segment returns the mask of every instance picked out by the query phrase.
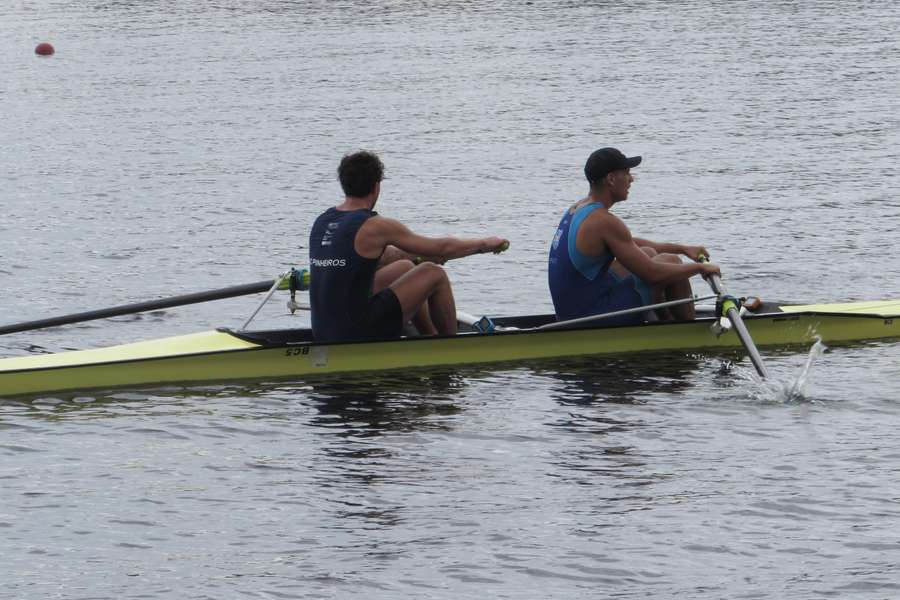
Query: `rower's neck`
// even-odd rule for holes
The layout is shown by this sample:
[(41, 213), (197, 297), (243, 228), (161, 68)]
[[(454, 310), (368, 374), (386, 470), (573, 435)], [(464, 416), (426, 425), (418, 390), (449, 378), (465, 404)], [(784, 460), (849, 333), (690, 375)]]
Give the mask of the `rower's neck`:
[(372, 195), (362, 197), (355, 197), (349, 196), (345, 197), (344, 202), (336, 206), (337, 210), (348, 211), (359, 210), (361, 209), (372, 210), (374, 206), (376, 198)]
[(586, 199), (590, 203), (597, 203), (603, 205), (607, 210), (611, 209), (615, 202), (608, 190), (604, 189), (599, 191), (592, 189)]

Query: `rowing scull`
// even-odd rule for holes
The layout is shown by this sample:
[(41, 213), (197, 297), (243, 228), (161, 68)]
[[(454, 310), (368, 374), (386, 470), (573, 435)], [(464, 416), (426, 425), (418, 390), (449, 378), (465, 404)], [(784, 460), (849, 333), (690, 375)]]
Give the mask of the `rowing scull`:
[[(596, 324), (562, 329), (542, 328), (555, 320), (552, 315), (492, 318), (498, 329), (490, 334), (470, 330), (448, 337), (406, 337), (402, 339), (332, 343), (315, 343), (308, 328), (249, 332), (223, 329), (103, 348), (0, 359), (0, 397), (99, 388), (135, 387), (174, 384), (307, 377), (365, 371), (528, 360), (570, 356), (611, 355), (652, 351), (701, 351), (742, 348), (741, 342), (733, 330), (717, 336), (710, 329), (717, 319), (710, 316), (686, 322), (648, 323), (633, 326), (603, 327)], [(768, 305), (743, 320), (758, 347), (808, 345), (818, 338), (829, 344), (900, 337), (900, 299), (886, 301), (815, 305)]]

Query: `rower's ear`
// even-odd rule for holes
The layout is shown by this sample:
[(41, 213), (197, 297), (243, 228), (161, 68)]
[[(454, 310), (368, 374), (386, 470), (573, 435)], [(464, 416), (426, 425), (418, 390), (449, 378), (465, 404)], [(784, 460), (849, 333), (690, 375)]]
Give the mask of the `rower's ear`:
[(378, 200), (380, 195), (380, 180), (374, 184), (372, 195), (372, 207), (373, 209)]

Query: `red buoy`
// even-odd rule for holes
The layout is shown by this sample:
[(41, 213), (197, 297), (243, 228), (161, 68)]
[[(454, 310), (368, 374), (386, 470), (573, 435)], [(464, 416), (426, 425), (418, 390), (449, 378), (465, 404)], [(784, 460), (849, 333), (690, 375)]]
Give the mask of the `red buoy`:
[(55, 54), (55, 49), (51, 44), (46, 42), (42, 42), (37, 45), (35, 49), (35, 54), (43, 56), (49, 56)]

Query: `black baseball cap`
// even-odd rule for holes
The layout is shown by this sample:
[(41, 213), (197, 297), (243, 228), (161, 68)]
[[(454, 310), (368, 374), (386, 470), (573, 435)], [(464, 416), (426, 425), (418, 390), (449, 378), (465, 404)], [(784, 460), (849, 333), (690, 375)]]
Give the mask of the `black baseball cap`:
[(619, 170), (628, 169), (638, 166), (641, 162), (642, 156), (626, 157), (620, 150), (609, 147), (595, 150), (589, 157), (584, 168), (585, 175), (589, 182), (594, 182), (600, 180), (609, 173)]

